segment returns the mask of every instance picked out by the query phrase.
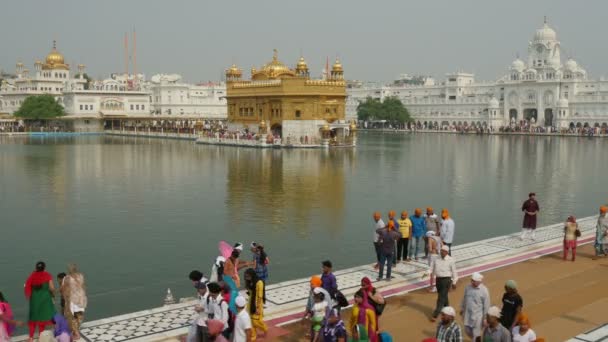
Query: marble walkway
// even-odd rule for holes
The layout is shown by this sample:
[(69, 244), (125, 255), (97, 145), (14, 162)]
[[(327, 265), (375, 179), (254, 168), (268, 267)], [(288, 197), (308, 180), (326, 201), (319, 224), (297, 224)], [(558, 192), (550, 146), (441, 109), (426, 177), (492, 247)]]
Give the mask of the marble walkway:
[[(513, 234), (456, 246), (452, 250), (460, 276), (466, 276), (476, 272), (483, 272), (543, 256), (561, 250), (563, 237), (563, 222), (537, 229), (536, 239), (520, 240), (518, 234)], [(106, 341), (127, 341), (131, 342), (148, 341), (160, 341), (186, 334), (194, 316), (193, 306), (195, 302), (187, 302), (89, 322), (85, 323), (81, 330), (84, 340), (89, 342)], [(267, 296), (266, 321), (272, 325), (284, 325), (300, 319), (309, 293), (309, 276), (305, 278), (268, 285)], [(425, 260), (403, 264), (399, 264), (393, 270), (394, 279), (389, 282), (385, 280), (373, 284), (386, 296), (398, 295), (428, 286), (428, 267)], [(358, 290), (361, 278), (365, 276), (375, 279), (377, 275), (371, 264), (335, 271), (340, 290), (349, 298)], [(578, 244), (593, 243), (596, 217), (588, 217), (578, 220), (582, 233)], [(597, 339), (583, 339), (588, 335), (596, 336), (599, 332), (590, 332), (580, 338), (571, 341), (596, 341)], [(608, 326), (599, 329), (607, 335)]]

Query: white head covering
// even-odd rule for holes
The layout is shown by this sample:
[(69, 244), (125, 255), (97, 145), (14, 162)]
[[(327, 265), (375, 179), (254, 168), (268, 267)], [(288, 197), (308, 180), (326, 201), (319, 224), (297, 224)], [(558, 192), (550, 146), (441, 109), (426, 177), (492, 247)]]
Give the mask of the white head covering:
[(235, 300), (235, 303), (237, 307), (241, 308), (246, 306), (246, 299), (242, 296), (239, 295)]
[(221, 262), (222, 263), (223, 263), (227, 260), (222, 256), (218, 256), (216, 259), (215, 265), (219, 267)]
[(445, 245), (443, 245), (441, 249), (443, 251), (449, 252), (449, 246)]
[(501, 318), (501, 309), (496, 306), (493, 306), (489, 308), (487, 313), (490, 317), (491, 316), (498, 318)]
[(234, 249), (238, 250), (242, 252), (243, 250), (243, 244), (239, 242), (237, 242), (236, 244), (235, 242)]
[(441, 313), (454, 317), (455, 317), (455, 309), (449, 306), (445, 306), (441, 311)]
[(483, 275), (481, 274), (482, 273), (476, 272), (472, 274), (471, 279), (474, 281), (479, 282), (483, 281)]

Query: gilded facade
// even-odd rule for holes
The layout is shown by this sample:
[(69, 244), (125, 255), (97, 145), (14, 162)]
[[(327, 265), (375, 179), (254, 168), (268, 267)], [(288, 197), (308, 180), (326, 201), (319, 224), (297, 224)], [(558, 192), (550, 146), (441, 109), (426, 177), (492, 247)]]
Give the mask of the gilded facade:
[(252, 67), (250, 79), (245, 80), (241, 69), (233, 64), (226, 72), (228, 119), (229, 130), (248, 131), (261, 134), (271, 134), (284, 140), (307, 141), (321, 141), (325, 138), (331, 139), (335, 142), (344, 142), (354, 131), (345, 120), (346, 89), (343, 74), (343, 68), (339, 60), (334, 63), (329, 74), (322, 79), (312, 79), (306, 62), (302, 56), (294, 68), (289, 68), (279, 60), (275, 49), (272, 60), (258, 69)]

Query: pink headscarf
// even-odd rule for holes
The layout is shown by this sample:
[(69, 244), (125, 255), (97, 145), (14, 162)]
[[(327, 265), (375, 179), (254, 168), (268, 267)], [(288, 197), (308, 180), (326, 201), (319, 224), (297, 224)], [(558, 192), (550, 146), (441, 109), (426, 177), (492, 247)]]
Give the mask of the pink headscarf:
[[(369, 308), (373, 312), (375, 316), (375, 309), (371, 305), (368, 300), (367, 291), (361, 291), (357, 293), (362, 293), (362, 297), (363, 299), (361, 304), (358, 304), (359, 308), (359, 313), (357, 323), (366, 326), (367, 331), (370, 342), (377, 342), (377, 331), (371, 331), (369, 321), (366, 325), (366, 312)], [(375, 317), (376, 320), (377, 322), (377, 317)]]

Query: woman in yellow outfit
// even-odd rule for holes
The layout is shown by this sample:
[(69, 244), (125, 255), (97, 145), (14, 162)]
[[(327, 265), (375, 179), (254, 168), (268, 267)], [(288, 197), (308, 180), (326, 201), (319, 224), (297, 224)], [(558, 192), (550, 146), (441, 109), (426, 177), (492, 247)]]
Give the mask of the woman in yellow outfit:
[(367, 293), (359, 289), (354, 296), (354, 304), (351, 311), (351, 316), (348, 327), (348, 334), (353, 337), (348, 341), (356, 342), (361, 341), (378, 342), (377, 327), (377, 317), (374, 308), (369, 303), (367, 297)]
[(399, 227), (399, 231), (402, 237), (398, 240), (397, 247), (397, 255), (396, 260), (405, 262), (410, 260), (408, 257), (409, 243), (409, 239), (411, 235), (412, 227), (412, 223), (408, 216), (407, 210), (401, 213), (401, 217), (398, 221)]
[(244, 277), (249, 298), (247, 309), (250, 315), (252, 324), (252, 341), (255, 341), (257, 337), (257, 328), (264, 332), (264, 336), (269, 329), (263, 319), (264, 317), (263, 310), (266, 299), (265, 292), (265, 285), (263, 281), (259, 279), (254, 269), (250, 268), (244, 272)]

